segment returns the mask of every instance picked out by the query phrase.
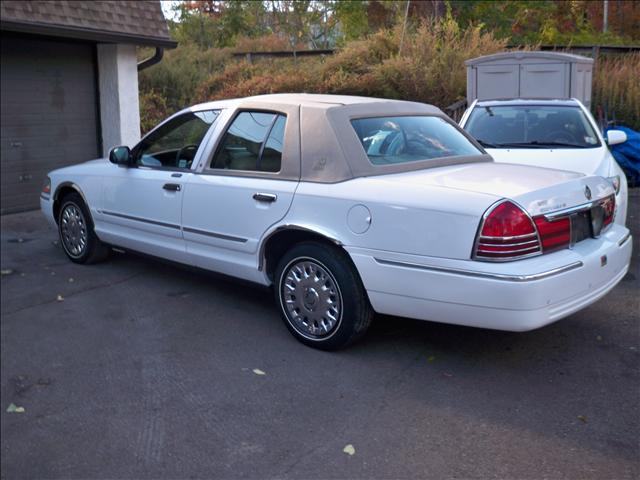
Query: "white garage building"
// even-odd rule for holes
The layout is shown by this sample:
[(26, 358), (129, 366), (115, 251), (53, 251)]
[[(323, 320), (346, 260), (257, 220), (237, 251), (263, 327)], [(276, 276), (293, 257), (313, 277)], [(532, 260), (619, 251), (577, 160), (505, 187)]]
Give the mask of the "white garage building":
[[(38, 208), (39, 193), (46, 171), (105, 155), (111, 146), (123, 144), (133, 145), (140, 138), (138, 91), (138, 70), (162, 59), (162, 48), (174, 48), (177, 44), (170, 38), (159, 1), (0, 1), (1, 66), (1, 149), (0, 153), (1, 177), (0, 214)], [(155, 46), (156, 52), (152, 60), (138, 64), (137, 46)]]

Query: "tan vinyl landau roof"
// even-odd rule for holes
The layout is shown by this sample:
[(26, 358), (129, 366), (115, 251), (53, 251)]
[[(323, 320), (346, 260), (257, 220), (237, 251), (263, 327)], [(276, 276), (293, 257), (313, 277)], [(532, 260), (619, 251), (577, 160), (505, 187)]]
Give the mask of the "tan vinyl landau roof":
[[(440, 110), (434, 106), (416, 102), (355, 96), (292, 93), (288, 94), (273, 94), (203, 103), (190, 108), (194, 111), (221, 108), (227, 108), (247, 110), (260, 109), (284, 112), (295, 121), (286, 123), (288, 128), (299, 123), (300, 130), (287, 138), (300, 139), (300, 143), (287, 147), (283, 153), (283, 164), (299, 164), (299, 173), (281, 173), (279, 178), (324, 183), (335, 183), (353, 178), (404, 172), (436, 167), (475, 162), (492, 162), (491, 157), (485, 154), (479, 144)], [(478, 155), (447, 157), (384, 165), (372, 165), (350, 121), (360, 118), (417, 115), (437, 116), (450, 124), (478, 148)]]

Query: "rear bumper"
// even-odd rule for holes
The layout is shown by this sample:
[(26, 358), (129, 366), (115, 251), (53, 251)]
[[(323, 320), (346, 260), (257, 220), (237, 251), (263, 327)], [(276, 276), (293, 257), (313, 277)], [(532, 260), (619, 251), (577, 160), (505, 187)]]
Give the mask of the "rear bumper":
[(527, 331), (549, 324), (584, 308), (604, 296), (623, 278), (629, 267), (632, 245), (630, 233), (625, 227), (615, 224), (601, 238), (586, 240), (569, 249), (520, 261), (504, 263), (489, 263), (467, 260), (455, 260), (399, 254), (355, 248), (347, 248), (361, 276), (373, 308), (379, 313), (440, 322), (511, 331)]

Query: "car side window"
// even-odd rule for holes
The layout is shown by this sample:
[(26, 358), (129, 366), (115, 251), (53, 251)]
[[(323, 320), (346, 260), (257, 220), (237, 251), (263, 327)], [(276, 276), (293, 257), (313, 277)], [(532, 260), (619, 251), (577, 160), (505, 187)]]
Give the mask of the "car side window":
[(286, 119), (284, 115), (273, 113), (249, 111), (243, 111), (238, 114), (223, 137), (211, 162), (211, 169), (218, 169), (267, 172), (280, 172)]
[(134, 152), (135, 163), (139, 166), (162, 168), (190, 168), (196, 153), (205, 135), (219, 114), (217, 110), (190, 112), (178, 116), (161, 126), (146, 137), (137, 146)]

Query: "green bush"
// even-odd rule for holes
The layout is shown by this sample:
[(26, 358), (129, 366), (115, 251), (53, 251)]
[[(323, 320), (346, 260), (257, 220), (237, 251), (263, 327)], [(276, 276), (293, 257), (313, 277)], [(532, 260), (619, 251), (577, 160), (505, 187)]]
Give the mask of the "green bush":
[(166, 102), (164, 97), (152, 90), (151, 91), (145, 92), (141, 91), (139, 96), (140, 122), (141, 132), (143, 135), (150, 131), (151, 129), (168, 116), (168, 111)]
[[(484, 33), (479, 26), (461, 27), (449, 16), (438, 21), (429, 21), (407, 30), (403, 40), (401, 27), (379, 31), (363, 39), (348, 42), (333, 55), (328, 57), (268, 58), (248, 62), (244, 59), (236, 60), (232, 58), (233, 49), (202, 49), (193, 44), (180, 45), (176, 50), (169, 51), (161, 63), (142, 72), (140, 78), (142, 131), (145, 131), (167, 115), (187, 106), (200, 102), (270, 93), (296, 92), (346, 94), (401, 99), (430, 103), (443, 108), (466, 96), (466, 77), (465, 60), (506, 50), (506, 40), (498, 40), (490, 33)], [(619, 121), (640, 130), (640, 53), (611, 57), (601, 57), (594, 66), (593, 107), (605, 108), (610, 118), (613, 114)], [(236, 45), (236, 49), (257, 49), (259, 45), (280, 49), (284, 46), (282, 38), (271, 35), (262, 39), (244, 38)]]
[(640, 53), (630, 53), (628, 54), (605, 57), (600, 57), (594, 65), (593, 90), (592, 108), (597, 117), (599, 109), (605, 112), (609, 119), (614, 118), (620, 123), (640, 131)]
[[(177, 49), (165, 51), (164, 57), (160, 63), (142, 71), (139, 76), (139, 87), (141, 96), (153, 92), (164, 99), (168, 113), (173, 113), (196, 102), (196, 91), (203, 82), (215, 72), (223, 70), (230, 61), (232, 50), (215, 48), (203, 49), (194, 44), (179, 45)], [(141, 117), (146, 115), (143, 111)]]
[(401, 53), (399, 51), (402, 32), (400, 28), (379, 31), (366, 39), (349, 42), (334, 55), (325, 60), (317, 57), (301, 59), (295, 62), (291, 59), (266, 59), (250, 64), (244, 61), (230, 64), (221, 72), (215, 72), (201, 85), (197, 96), (199, 101), (238, 97), (267, 93), (294, 92), (347, 94), (391, 98), (399, 98), (430, 103), (444, 107), (465, 96), (466, 86), (465, 60), (478, 56), (494, 53), (504, 49), (506, 42), (481, 31), (479, 27), (460, 29), (455, 21), (449, 18), (436, 22), (423, 23), (418, 28), (406, 31)]

